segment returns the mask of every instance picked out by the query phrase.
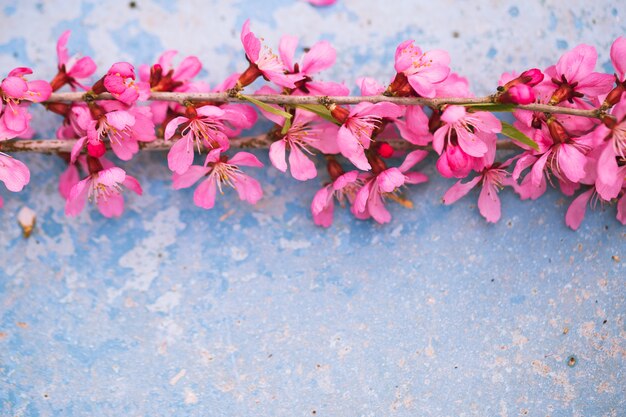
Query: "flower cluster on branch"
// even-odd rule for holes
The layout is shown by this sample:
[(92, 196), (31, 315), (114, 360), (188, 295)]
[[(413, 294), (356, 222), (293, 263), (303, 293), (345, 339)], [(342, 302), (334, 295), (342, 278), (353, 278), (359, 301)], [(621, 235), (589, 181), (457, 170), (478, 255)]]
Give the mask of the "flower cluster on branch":
[[(0, 84), (0, 150), (28, 150), (28, 146), (18, 147), (16, 141), (33, 137), (28, 106), (37, 102), (62, 118), (55, 143), (68, 140), (68, 151), (55, 152), (68, 163), (60, 177), (59, 191), (66, 201), (65, 213), (70, 216), (78, 215), (90, 200), (106, 218), (123, 214), (125, 192), (143, 193), (138, 180), (116, 165), (115, 160), (129, 161), (141, 150), (164, 139), (174, 189), (195, 187), (193, 202), (200, 207), (211, 210), (218, 195), (233, 187), (240, 199), (254, 205), (264, 195), (260, 184), (248, 170), (264, 166), (251, 152), (232, 152), (243, 131), (254, 127), (260, 115), (274, 124), (265, 137), (272, 166), (299, 181), (318, 180), (322, 186), (312, 198), (311, 210), (314, 223), (326, 227), (332, 224), (335, 205), (347, 206), (355, 217), (385, 223), (392, 219), (385, 203), (393, 202), (413, 207), (405, 192), (407, 186), (427, 182), (427, 176), (413, 169), (433, 151), (436, 155), (436, 169), (442, 177), (459, 179), (443, 196), (443, 204), (451, 204), (478, 187), (478, 211), (488, 222), (497, 222), (501, 216), (498, 192), (508, 186), (523, 199), (537, 199), (551, 186), (574, 198), (565, 215), (566, 225), (577, 230), (590, 204), (617, 205), (617, 220), (626, 225), (626, 38), (619, 37), (609, 51), (616, 74), (596, 73), (597, 51), (590, 45), (580, 45), (562, 55), (554, 66), (502, 74), (491, 96), (479, 98), (471, 93), (467, 79), (451, 70), (449, 53), (442, 50), (424, 51), (410, 39), (396, 47), (394, 72), (386, 86), (367, 76), (357, 79), (360, 96), (349, 96), (350, 88), (342, 83), (321, 80), (317, 75), (334, 64), (337, 53), (329, 42), (319, 41), (298, 57), (298, 38), (283, 35), (275, 52), (262, 42), (245, 21), (240, 35), (247, 65), (214, 88), (196, 78), (203, 66), (197, 56), (187, 56), (175, 64), (176, 51), (164, 51), (155, 64), (136, 67), (126, 61), (113, 64), (95, 83), (90, 81), (98, 69), (91, 58), (70, 56), (67, 49), (69, 30), (57, 42), (58, 72), (51, 81), (31, 80), (31, 68), (15, 68)], [(27, 165), (0, 151), (0, 179), (9, 191), (18, 192), (31, 180)], [(496, 118), (493, 112), (511, 112), (515, 120), (511, 125)], [(504, 154), (495, 152), (506, 135), (510, 147)], [(80, 95), (57, 93), (66, 87)], [(30, 150), (46, 149), (43, 142)], [(327, 172), (317, 171), (322, 161)], [(243, 92), (254, 87), (253, 95)]]

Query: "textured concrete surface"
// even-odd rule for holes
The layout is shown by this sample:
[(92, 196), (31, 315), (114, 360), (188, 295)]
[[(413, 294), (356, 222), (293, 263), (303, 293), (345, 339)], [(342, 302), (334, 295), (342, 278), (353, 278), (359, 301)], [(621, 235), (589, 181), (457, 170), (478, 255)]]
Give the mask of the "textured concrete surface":
[[(124, 166), (144, 184), (144, 197), (127, 196), (128, 210), (120, 220), (105, 220), (92, 208), (75, 219), (65, 219), (55, 177), (63, 171), (63, 161), (51, 156), (19, 156), (30, 165), (34, 177), (26, 192), (14, 194), (1, 190), (6, 203), (0, 214), (0, 415), (5, 416), (341, 415), (472, 416), (626, 416), (626, 297), (626, 229), (614, 219), (614, 206), (591, 210), (578, 233), (565, 228), (563, 217), (569, 200), (551, 191), (535, 203), (521, 202), (510, 192), (502, 193), (503, 217), (497, 225), (486, 224), (476, 211), (476, 193), (447, 208), (439, 200), (451, 183), (432, 174), (432, 182), (410, 189), (413, 211), (391, 204), (392, 224), (383, 226), (357, 220), (339, 209), (331, 230), (314, 227), (307, 207), (322, 179), (299, 183), (270, 168), (259, 174), (266, 197), (255, 207), (241, 204), (232, 192), (220, 197), (215, 209), (207, 212), (192, 205), (192, 190), (173, 191), (163, 153), (140, 156)], [(391, 76), (395, 44), (410, 37), (426, 48), (449, 49), (454, 69), (468, 76), (476, 93), (487, 93), (502, 71), (552, 63), (564, 50), (584, 41), (599, 47), (599, 67), (610, 70), (608, 48), (615, 37), (626, 33), (626, 8), (618, 2), (547, 1), (413, 2), (340, 1), (337, 6), (317, 10), (300, 1), (179, 2), (137, 0), (133, 9), (128, 2), (1, 2), (0, 69), (29, 64), (46, 79), (54, 75), (54, 40), (67, 28), (74, 30), (69, 49), (92, 54), (103, 71), (117, 59), (151, 63), (163, 48), (198, 54), (207, 67), (203, 77), (215, 84), (230, 72), (245, 65), (238, 39), (241, 22), (251, 16), (254, 30), (274, 45), (282, 32), (300, 35), (305, 46), (320, 38), (332, 40), (339, 52), (338, 66), (326, 75), (349, 82), (366, 73), (386, 83)], [(31, 238), (24, 240), (16, 223), (17, 211), (26, 204), (38, 214), (38, 226)], [(46, 136), (57, 119), (39, 112), (36, 127)], [(268, 164), (265, 151), (257, 155)]]

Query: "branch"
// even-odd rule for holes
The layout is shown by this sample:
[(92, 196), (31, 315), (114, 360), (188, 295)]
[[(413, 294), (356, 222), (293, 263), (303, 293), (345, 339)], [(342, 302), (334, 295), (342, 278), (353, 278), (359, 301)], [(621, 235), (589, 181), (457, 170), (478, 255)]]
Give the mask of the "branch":
[[(75, 139), (45, 139), (29, 140), (17, 139), (15, 140), (0, 141), (0, 151), (9, 153), (18, 152), (31, 152), (47, 154), (66, 153), (70, 153), (76, 141)], [(271, 145), (272, 141), (269, 136), (264, 135), (235, 138), (230, 140), (231, 147), (236, 148), (267, 149)], [(139, 142), (140, 149), (150, 151), (168, 151), (176, 141), (159, 138), (151, 142)], [(432, 146), (417, 146), (403, 140), (391, 140), (387, 142), (392, 145), (396, 150), (412, 150), (417, 149), (432, 150)], [(502, 150), (507, 150), (520, 149), (515, 143), (509, 140), (502, 140), (497, 142), (497, 149)], [(110, 143), (106, 142), (107, 149), (111, 149)]]
[[(422, 97), (389, 97), (384, 95), (364, 96), (304, 96), (282, 95), (253, 95), (248, 96), (265, 103), (274, 104), (320, 104), (320, 99), (326, 99), (337, 104), (357, 104), (363, 102), (375, 103), (384, 102), (389, 102), (401, 105), (416, 105), (429, 106), (435, 108), (446, 104), (467, 105), (494, 104), (492, 96), (469, 98), (460, 97), (454, 98), (435, 98), (431, 99)], [(187, 101), (194, 102), (213, 102), (217, 103), (234, 102), (248, 102), (242, 98), (225, 93), (188, 93), (166, 92), (152, 92), (148, 100), (153, 101), (166, 101), (182, 103)], [(605, 115), (603, 111), (596, 109), (587, 110), (542, 104), (519, 105), (511, 104), (510, 108), (548, 113), (572, 115), (593, 118), (601, 118)], [(77, 92), (67, 92), (65, 93), (53, 93), (45, 103), (66, 102), (80, 102), (94, 100), (111, 100), (116, 98), (109, 93), (96, 95)], [(489, 112), (489, 107), (485, 105), (484, 110)]]

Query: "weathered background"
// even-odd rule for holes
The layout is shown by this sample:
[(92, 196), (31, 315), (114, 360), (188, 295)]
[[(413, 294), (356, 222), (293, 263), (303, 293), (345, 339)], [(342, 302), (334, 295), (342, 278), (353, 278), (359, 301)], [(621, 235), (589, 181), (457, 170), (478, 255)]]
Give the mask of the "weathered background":
[[(447, 208), (439, 200), (452, 181), (438, 178), (430, 167), (432, 182), (409, 190), (416, 208), (410, 211), (392, 204), (393, 222), (386, 226), (356, 220), (340, 209), (331, 230), (314, 227), (307, 207), (322, 178), (300, 184), (271, 168), (259, 173), (266, 197), (255, 208), (240, 203), (232, 192), (221, 197), (215, 209), (206, 212), (192, 205), (192, 191), (173, 192), (163, 154), (150, 154), (123, 165), (144, 184), (144, 197), (129, 196), (127, 213), (119, 220), (106, 220), (91, 208), (75, 219), (67, 219), (55, 185), (64, 163), (54, 156), (19, 156), (30, 165), (34, 177), (24, 193), (1, 192), (6, 202), (0, 213), (0, 416), (342, 415), (475, 416), (626, 416), (625, 333), (626, 229), (614, 219), (615, 207), (596, 207), (576, 233), (567, 229), (563, 219), (569, 200), (552, 191), (536, 202), (520, 202), (509, 190), (502, 193), (503, 217), (497, 225), (489, 225), (477, 214), (475, 193)], [(251, 17), (254, 31), (274, 46), (283, 32), (300, 36), (303, 47), (321, 39), (331, 40), (338, 50), (338, 64), (324, 76), (353, 84), (357, 76), (370, 75), (385, 83), (393, 76), (393, 51), (399, 42), (411, 37), (424, 47), (449, 49), (453, 68), (469, 78), (477, 95), (489, 92), (502, 71), (553, 64), (564, 51), (583, 41), (599, 48), (598, 67), (611, 72), (608, 50), (613, 39), (626, 33), (626, 7), (622, 1), (388, 1), (340, 0), (338, 5), (318, 10), (297, 0), (247, 1), (0, 1), (0, 67), (3, 74), (15, 66), (30, 65), (41, 78), (51, 79), (55, 72), (55, 41), (64, 29), (73, 29), (69, 50), (92, 55), (103, 72), (117, 59), (149, 64), (166, 48), (200, 56), (206, 67), (203, 77), (214, 85), (245, 64), (238, 37), (242, 22)], [(38, 226), (31, 239), (22, 239), (15, 215), (26, 204), (38, 213)], [(36, 125), (43, 136), (50, 136), (57, 117), (38, 112)], [(566, 364), (571, 354), (577, 359), (573, 368)]]

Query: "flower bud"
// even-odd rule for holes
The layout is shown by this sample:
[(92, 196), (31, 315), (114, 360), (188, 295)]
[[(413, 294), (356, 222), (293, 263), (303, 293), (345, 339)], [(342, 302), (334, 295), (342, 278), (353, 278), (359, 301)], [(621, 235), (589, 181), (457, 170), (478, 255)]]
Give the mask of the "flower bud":
[(532, 103), (535, 101), (535, 97), (534, 93), (532, 89), (529, 85), (523, 84), (518, 84), (508, 89), (506, 92), (498, 96), (498, 101), (502, 103), (508, 103), (521, 104), (523, 105)]
[(534, 68), (523, 72), (518, 78), (520, 79), (522, 83), (532, 87), (540, 83), (544, 78), (544, 74), (538, 68)]
[(88, 155), (93, 156), (91, 157), (99, 158), (103, 156), (106, 152), (106, 147), (104, 143), (102, 141), (98, 141), (96, 144), (88, 143), (87, 148)]
[(548, 128), (551, 136), (555, 143), (565, 143), (570, 137), (565, 129), (562, 124), (552, 117), (550, 117), (547, 121)]
[(381, 142), (377, 149), (378, 155), (379, 155), (383, 158), (391, 158), (394, 152), (394, 149), (389, 143), (385, 142)]

